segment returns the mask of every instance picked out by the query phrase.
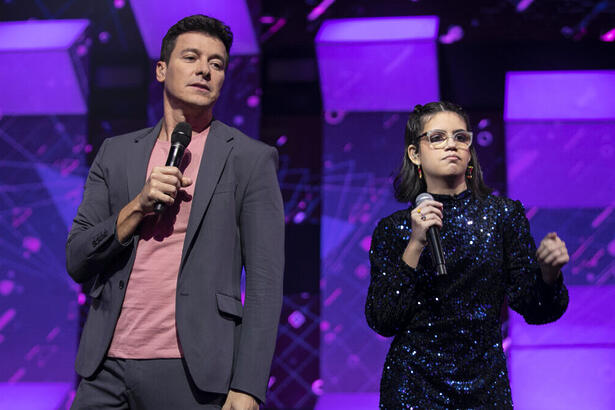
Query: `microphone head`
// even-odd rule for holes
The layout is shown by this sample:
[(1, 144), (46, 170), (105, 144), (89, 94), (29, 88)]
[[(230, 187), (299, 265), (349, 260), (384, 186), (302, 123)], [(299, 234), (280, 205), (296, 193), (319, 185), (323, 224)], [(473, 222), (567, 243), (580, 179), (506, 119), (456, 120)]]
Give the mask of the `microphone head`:
[(423, 202), (427, 200), (432, 200), (434, 199), (432, 195), (426, 192), (420, 194), (416, 197), (415, 202), (416, 206), (420, 205)]
[(171, 144), (179, 144), (186, 148), (189, 144), (191, 140), (191, 135), (192, 131), (190, 123), (185, 122), (181, 122), (177, 124), (172, 133), (171, 140)]

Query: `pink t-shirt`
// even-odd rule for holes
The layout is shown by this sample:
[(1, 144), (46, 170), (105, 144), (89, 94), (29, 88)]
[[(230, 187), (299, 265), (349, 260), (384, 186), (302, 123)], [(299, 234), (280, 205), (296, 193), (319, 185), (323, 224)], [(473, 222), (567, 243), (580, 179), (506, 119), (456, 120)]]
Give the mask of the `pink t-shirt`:
[[(134, 265), (127, 285), (125, 297), (108, 354), (109, 357), (132, 359), (177, 358), (182, 356), (177, 336), (175, 317), (176, 287), (183, 246), (198, 172), (209, 128), (194, 136), (184, 154), (180, 168), (184, 175), (192, 179), (192, 185), (181, 189), (173, 206), (167, 208), (158, 221), (158, 215), (149, 215), (144, 218), (139, 227), (140, 238), (138, 244)], [(165, 164), (170, 147), (170, 141), (157, 140), (151, 154), (146, 176), (150, 176), (153, 167)]]

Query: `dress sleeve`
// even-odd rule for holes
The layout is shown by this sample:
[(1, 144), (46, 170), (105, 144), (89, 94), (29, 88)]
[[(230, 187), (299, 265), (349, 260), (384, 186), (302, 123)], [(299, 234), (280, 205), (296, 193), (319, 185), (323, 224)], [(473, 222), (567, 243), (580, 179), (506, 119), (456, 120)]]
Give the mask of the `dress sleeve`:
[(530, 227), (521, 202), (515, 201), (505, 205), (503, 210), (504, 220), (504, 265), (507, 279), (506, 288), (506, 293), (510, 307), (523, 316), (528, 324), (542, 324), (552, 322), (560, 318), (566, 310), (569, 301), (568, 292), (563, 282), (562, 274), (554, 285), (548, 285), (543, 281), (541, 271), (536, 258), (536, 245), (530, 233)]
[(366, 301), (365, 312), (368, 325), (378, 333), (384, 336), (393, 336), (403, 329), (410, 319), (416, 306), (416, 301), (415, 297), (417, 285), (429, 280), (430, 274), (424, 267), (425, 258), (423, 253), (416, 269), (410, 267), (403, 261), (402, 256), (409, 237), (410, 230), (400, 231), (391, 218), (385, 218), (379, 222), (372, 236), (370, 253), (371, 277)]

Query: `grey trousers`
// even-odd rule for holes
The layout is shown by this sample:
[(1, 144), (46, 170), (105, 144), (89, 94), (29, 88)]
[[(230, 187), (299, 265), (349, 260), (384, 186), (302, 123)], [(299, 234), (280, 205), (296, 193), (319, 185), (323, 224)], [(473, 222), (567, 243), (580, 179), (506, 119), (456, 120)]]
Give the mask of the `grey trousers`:
[(140, 409), (147, 410), (188, 409), (220, 409), (226, 399), (226, 395), (206, 392), (199, 390), (188, 373), (187, 368), (182, 359), (142, 359), (138, 360), (126, 359), (107, 358), (96, 373), (90, 378), (81, 380), (71, 410), (90, 409)]

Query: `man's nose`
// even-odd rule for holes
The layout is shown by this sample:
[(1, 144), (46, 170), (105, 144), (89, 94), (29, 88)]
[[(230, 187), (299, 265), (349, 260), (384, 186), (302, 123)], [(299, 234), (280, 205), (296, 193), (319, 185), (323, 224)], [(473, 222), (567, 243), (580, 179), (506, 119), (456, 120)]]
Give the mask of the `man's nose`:
[(211, 70), (208, 62), (206, 61), (204, 62), (199, 64), (197, 75), (201, 75), (208, 80), (211, 74)]

